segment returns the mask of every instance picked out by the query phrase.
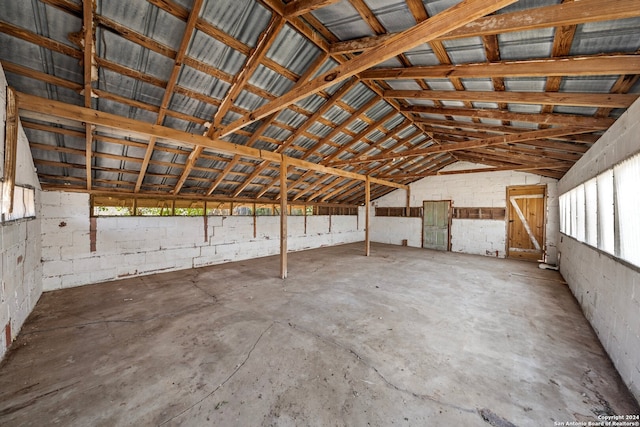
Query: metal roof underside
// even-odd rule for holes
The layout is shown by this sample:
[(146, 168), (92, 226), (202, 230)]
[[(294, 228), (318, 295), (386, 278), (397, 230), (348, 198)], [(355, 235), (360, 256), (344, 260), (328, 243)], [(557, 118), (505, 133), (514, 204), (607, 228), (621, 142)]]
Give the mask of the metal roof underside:
[[(560, 179), (640, 94), (640, 0), (623, 0), (566, 2), (554, 0), (521, 0), (427, 42), (412, 46), (390, 58), (377, 60), (381, 46), (411, 28), (458, 5), (459, 0), (341, 0), (317, 2), (270, 0), (0, 0), (0, 60), (10, 85), (19, 92), (182, 131), (403, 184), (428, 176), (457, 161), (479, 162), (498, 170), (519, 170)], [(42, 185), (46, 189), (112, 193), (276, 201), (279, 196), (279, 164), (169, 139), (156, 139), (72, 120), (55, 120), (33, 113), (21, 115)], [(288, 167), (288, 198), (296, 203), (361, 204), (364, 200), (363, 186), (357, 179)], [(282, 97), (348, 62), (367, 58), (368, 68), (347, 79), (314, 91), (255, 120), (251, 114), (280, 103)], [(394, 188), (372, 184), (372, 198), (380, 197)], [(94, 31), (85, 34), (85, 21)], [(85, 39), (93, 50), (85, 53)], [(248, 123), (235, 127), (241, 118)], [(91, 98), (83, 88), (91, 87)]]

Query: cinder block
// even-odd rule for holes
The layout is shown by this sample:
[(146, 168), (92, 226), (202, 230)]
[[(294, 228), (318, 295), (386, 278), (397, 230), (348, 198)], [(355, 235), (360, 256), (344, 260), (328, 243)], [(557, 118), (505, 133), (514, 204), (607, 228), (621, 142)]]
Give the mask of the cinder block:
[(80, 274), (73, 274), (61, 276), (62, 281), (61, 288), (67, 288), (79, 286), (84, 285), (91, 284), (91, 273), (84, 273)]
[(113, 267), (115, 268), (100, 270), (92, 271), (90, 275), (91, 283), (98, 283), (117, 279), (117, 268)]
[(52, 277), (66, 275), (73, 273), (73, 265), (74, 261), (70, 260), (62, 260), (58, 261), (51, 261), (43, 263), (43, 277)]

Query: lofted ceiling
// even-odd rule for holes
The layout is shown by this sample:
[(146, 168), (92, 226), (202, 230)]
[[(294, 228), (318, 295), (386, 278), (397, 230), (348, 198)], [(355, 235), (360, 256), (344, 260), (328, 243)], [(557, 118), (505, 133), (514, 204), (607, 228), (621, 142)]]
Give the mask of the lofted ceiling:
[(288, 200), (299, 203), (361, 204), (364, 200), (362, 176), (370, 176), (372, 199), (440, 170), (459, 160), (487, 165), (488, 170), (518, 170), (560, 179), (640, 94), (640, 0), (578, 1), (536, 0), (288, 0), (0, 0), (0, 59), (8, 81), (16, 91), (22, 121), (43, 188), (110, 194), (134, 194), (226, 200), (278, 201), (280, 193), (280, 163), (286, 159)]

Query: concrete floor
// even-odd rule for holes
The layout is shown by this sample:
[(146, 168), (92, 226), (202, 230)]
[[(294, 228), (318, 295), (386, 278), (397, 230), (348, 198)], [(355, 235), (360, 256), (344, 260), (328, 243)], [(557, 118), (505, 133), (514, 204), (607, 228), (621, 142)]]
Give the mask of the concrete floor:
[(101, 426), (126, 425), (251, 426), (260, 425), (439, 426), (553, 426), (555, 421), (597, 421), (597, 415), (640, 413), (639, 408), (622, 383), (560, 275), (523, 262), (374, 244), (371, 258), (364, 257), (362, 243), (289, 254), (289, 280), (278, 280), (278, 256), (210, 267), (123, 280), (44, 294), (0, 368), (0, 425), (56, 425)]

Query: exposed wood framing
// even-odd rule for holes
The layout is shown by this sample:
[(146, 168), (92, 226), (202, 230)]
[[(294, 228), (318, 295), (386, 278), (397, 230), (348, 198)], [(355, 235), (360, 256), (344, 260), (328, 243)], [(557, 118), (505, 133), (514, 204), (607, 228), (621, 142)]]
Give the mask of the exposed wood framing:
[(371, 185), (371, 181), (368, 175), (365, 181), (365, 256), (370, 256), (370, 223), (371, 223), (370, 219)]
[[(92, 82), (98, 79), (95, 57), (95, 29), (93, 15), (94, 17), (95, 4), (94, 0), (83, 0), (82, 8), (83, 12), (83, 78), (84, 84), (83, 88), (84, 96), (84, 107), (91, 108), (93, 95)], [(85, 124), (86, 176), (86, 181), (87, 189), (91, 191), (92, 185), (92, 168), (93, 134), (93, 126), (88, 123)]]
[(403, 158), (421, 156), (431, 154), (473, 149), (490, 146), (531, 140), (543, 137), (553, 137), (572, 134), (577, 134), (590, 132), (593, 130), (579, 127), (567, 127), (563, 128), (554, 128), (543, 130), (531, 131), (527, 131), (480, 140), (472, 141), (467, 141), (442, 145), (434, 145), (424, 149), (414, 150), (409, 150), (365, 157), (361, 157), (330, 163), (333, 165), (363, 163), (396, 158)]
[[(163, 122), (181, 70), (188, 46), (192, 36), (203, 2), (203, 0), (195, 0), (188, 16), (184, 33), (175, 57), (174, 64), (170, 75), (165, 87), (165, 91), (159, 109), (156, 124), (161, 125)], [(139, 192), (145, 177), (156, 142), (156, 138), (151, 138), (149, 142), (135, 187), (135, 192)]]
[(296, 0), (287, 4), (284, 8), (284, 15), (288, 17), (293, 17), (306, 14), (310, 12), (336, 3), (341, 0)]
[(280, 271), (282, 280), (287, 278), (287, 233), (288, 235), (287, 226), (287, 161), (284, 157), (280, 165)]
[[(603, 8), (600, 0), (581, 0), (581, 1), (543, 7), (508, 13), (482, 17), (435, 38), (438, 41), (493, 35), (510, 32), (524, 31), (541, 28), (558, 27), (594, 22), (630, 18), (640, 15), (640, 0), (611, 0), (607, 2), (607, 7)], [(397, 34), (389, 34), (382, 36), (376, 36), (335, 43), (331, 45), (330, 50), (331, 54), (338, 54), (352, 52), (359, 52), (375, 48), (386, 43)]]
[(6, 124), (5, 137), (3, 183), (3, 199), (9, 203), (7, 213), (12, 213), (14, 206), (14, 198), (15, 186), (17, 154), (19, 121), (18, 110), (16, 100), (16, 93), (13, 88), (7, 86), (6, 97)]
[(380, 68), (368, 70), (358, 76), (364, 80), (386, 80), (444, 78), (456, 77), (461, 78), (528, 77), (575, 76), (612, 75), (623, 74), (635, 74), (640, 68), (640, 55), (617, 55), (589, 56), (516, 61), (509, 61), (455, 65), (420, 66), (405, 68)]
[(430, 99), (435, 100), (466, 101), (530, 104), (599, 107), (622, 108), (628, 108), (640, 95), (636, 94), (613, 94), (591, 93), (572, 93), (516, 92), (456, 91), (425, 91), (403, 90), (389, 90), (384, 92), (384, 98)]
[(330, 87), (351, 77), (371, 67), (423, 43), (430, 41), (463, 25), (497, 10), (517, 0), (496, 0), (489, 2), (481, 0), (464, 0), (464, 1), (401, 33), (388, 40), (384, 45), (373, 48), (365, 55), (358, 56), (339, 65), (331, 71), (322, 75), (295, 89), (275, 100), (259, 108), (255, 112), (236, 121), (226, 127), (220, 136), (227, 135), (245, 126), (250, 123), (282, 109), (310, 95)]
[(449, 116), (457, 116), (479, 118), (494, 119), (506, 121), (519, 121), (523, 122), (559, 125), (582, 126), (597, 129), (606, 129), (614, 123), (615, 119), (606, 117), (591, 117), (568, 114), (538, 113), (520, 113), (507, 111), (483, 109), (443, 108), (439, 108), (424, 106), (413, 106), (403, 110), (414, 114), (433, 114)]
[[(287, 164), (305, 170), (313, 170), (324, 174), (342, 176), (363, 181), (367, 177), (363, 175), (298, 159), (267, 151), (239, 145), (219, 140), (213, 140), (205, 136), (193, 134), (158, 125), (151, 124), (99, 111), (89, 109), (22, 93), (16, 93), (19, 108), (25, 113), (31, 112), (33, 116), (45, 121), (50, 121), (54, 118), (91, 123), (99, 127), (104, 127), (117, 130), (132, 136), (137, 136), (142, 138), (154, 137), (186, 144), (196, 147), (207, 148), (224, 154), (239, 155), (250, 158), (266, 160), (279, 164), (283, 158), (287, 158)], [(386, 185), (396, 188), (405, 188), (405, 185), (377, 179), (371, 177), (371, 181), (381, 185)]]

